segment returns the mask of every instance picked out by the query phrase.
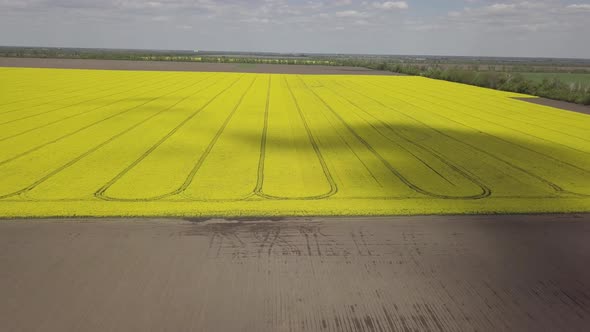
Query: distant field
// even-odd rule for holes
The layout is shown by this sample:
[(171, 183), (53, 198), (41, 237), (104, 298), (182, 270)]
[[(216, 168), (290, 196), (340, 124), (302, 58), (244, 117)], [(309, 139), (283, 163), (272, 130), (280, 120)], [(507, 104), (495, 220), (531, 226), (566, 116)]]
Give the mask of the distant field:
[(0, 68), (0, 216), (148, 216), (268, 216), (291, 215), (357, 215), (590, 211), (590, 116), (511, 99), (520, 95), (418, 77), (114, 71)]
[(569, 83), (578, 83), (583, 85), (590, 86), (590, 73), (586, 74), (582, 73), (551, 73), (531, 72), (526, 73), (520, 73), (526, 78), (536, 82), (540, 82), (544, 79), (550, 79), (555, 78), (559, 79), (564, 82)]

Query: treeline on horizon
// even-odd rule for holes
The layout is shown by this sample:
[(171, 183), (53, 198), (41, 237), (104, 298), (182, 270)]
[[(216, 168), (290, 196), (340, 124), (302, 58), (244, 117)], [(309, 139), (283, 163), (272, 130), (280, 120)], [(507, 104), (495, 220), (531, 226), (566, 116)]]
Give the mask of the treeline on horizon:
[(546, 78), (539, 82), (532, 81), (519, 72), (513, 71), (486, 71), (471, 69), (467, 69), (456, 67), (441, 67), (437, 65), (424, 65), (393, 63), (382, 62), (380, 63), (367, 63), (366, 66), (372, 69), (389, 71), (403, 74), (420, 76), (460, 83), (501, 90), (532, 95), (557, 100), (571, 102), (586, 105), (590, 105), (590, 85), (578, 83), (568, 83), (556, 78)]
[(483, 65), (479, 63), (449, 63), (401, 60), (393, 58), (365, 58), (358, 56), (343, 57), (313, 56), (290, 57), (238, 56), (214, 55), (193, 53), (184, 54), (149, 53), (144, 51), (108, 50), (72, 50), (45, 48), (39, 49), (0, 48), (0, 56), (9, 57), (27, 57), (116, 60), (194, 62), (217, 63), (274, 64), (301, 65), (319, 65), (365, 67), (371, 69), (388, 71), (408, 75), (414, 75), (489, 88), (532, 95), (541, 97), (586, 105), (590, 105), (590, 84), (574, 83), (565, 82), (557, 78), (550, 78), (537, 82), (527, 78), (519, 72), (561, 72), (590, 73), (589, 68), (566, 68), (567, 71), (559, 66), (542, 68), (530, 65), (499, 65), (491, 64)]

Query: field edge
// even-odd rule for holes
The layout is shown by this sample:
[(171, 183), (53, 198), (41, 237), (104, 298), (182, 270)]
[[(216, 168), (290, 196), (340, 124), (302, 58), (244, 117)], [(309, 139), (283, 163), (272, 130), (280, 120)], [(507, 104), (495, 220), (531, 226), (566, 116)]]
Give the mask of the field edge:
[[(452, 201), (445, 205), (424, 204), (424, 200), (408, 200), (394, 206), (390, 200), (374, 200), (307, 202), (290, 202), (287, 208), (283, 202), (276, 206), (272, 202), (256, 202), (261, 204), (220, 203), (159, 202), (144, 203), (104, 202), (62, 202), (59, 206), (51, 202), (0, 202), (0, 219), (21, 218), (118, 217), (174, 217), (221, 218), (244, 217), (316, 217), (387, 216), (437, 215), (485, 215), (508, 214), (543, 214), (590, 213), (590, 198), (563, 198), (556, 202), (548, 202), (541, 199), (511, 199), (498, 199), (482, 201)], [(171, 205), (162, 206), (166, 203)]]

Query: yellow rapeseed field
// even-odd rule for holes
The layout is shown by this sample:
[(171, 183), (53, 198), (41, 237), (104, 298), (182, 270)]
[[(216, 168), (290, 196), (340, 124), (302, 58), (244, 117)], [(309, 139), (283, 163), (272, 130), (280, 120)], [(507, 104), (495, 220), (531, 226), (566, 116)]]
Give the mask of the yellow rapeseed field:
[(241, 216), (425, 214), (462, 213), (590, 212), (590, 116), (512, 99), (520, 95), (418, 77), (377, 76), (335, 76), (256, 74), (70, 70), (0, 68), (0, 217), (51, 216)]

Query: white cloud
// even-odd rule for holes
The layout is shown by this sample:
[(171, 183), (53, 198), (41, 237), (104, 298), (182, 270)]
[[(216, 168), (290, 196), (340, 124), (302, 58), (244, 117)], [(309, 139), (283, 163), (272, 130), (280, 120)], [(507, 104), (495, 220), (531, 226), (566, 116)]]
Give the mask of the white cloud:
[(387, 1), (385, 2), (374, 2), (372, 3), (372, 7), (383, 10), (399, 10), (408, 9), (409, 7), (406, 1)]
[(344, 11), (338, 11), (333, 15), (336, 17), (344, 18), (347, 17), (360, 17), (364, 16), (364, 14), (358, 11), (354, 10), (346, 10)]
[[(0, 44), (41, 45), (94, 47), (121, 47), (174, 48), (271, 50), (370, 53), (473, 53), (472, 48), (477, 45), (491, 51), (508, 55), (526, 53), (545, 55), (557, 54), (590, 57), (590, 46), (583, 42), (590, 33), (590, 3), (586, 0), (423, 0), (390, 1), (378, 0), (80, 0), (0, 0)], [(528, 46), (521, 51), (517, 50), (520, 45)]]
[(583, 11), (587, 11), (590, 10), (590, 4), (571, 4), (573, 5), (568, 5), (567, 8), (570, 9)]
[(484, 4), (483, 6), (467, 7), (462, 10), (456, 11), (451, 11), (444, 17), (440, 19), (444, 24), (440, 25), (451, 28), (475, 29), (475, 31), (498, 30), (510, 31), (511, 30), (516, 32), (520, 30), (531, 31), (537, 31), (548, 30), (555, 31), (568, 29), (589, 27), (588, 21), (581, 18), (571, 11), (574, 10), (583, 10), (587, 5), (572, 5), (566, 6), (559, 1), (554, 0), (522, 1), (516, 0), (502, 3)]

